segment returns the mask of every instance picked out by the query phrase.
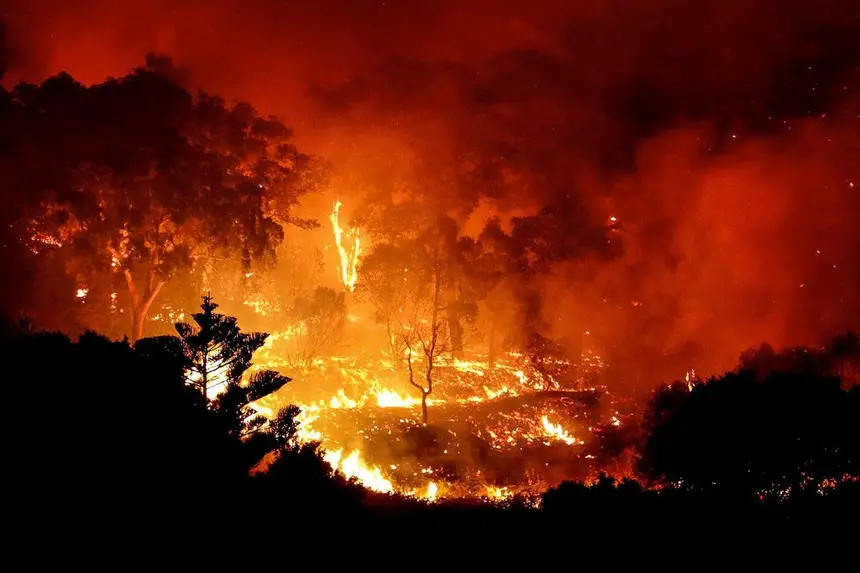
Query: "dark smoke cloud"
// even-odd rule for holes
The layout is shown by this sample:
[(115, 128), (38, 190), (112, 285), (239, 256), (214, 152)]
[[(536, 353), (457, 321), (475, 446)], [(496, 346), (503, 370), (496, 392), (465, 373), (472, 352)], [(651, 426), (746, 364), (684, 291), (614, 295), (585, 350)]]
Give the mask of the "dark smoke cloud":
[(374, 0), (322, 0), (311, 2), (291, 0), (246, 1), (240, 0), (132, 0), (120, 3), (107, 0), (8, 0), (9, 25), (21, 36), (28, 63), (17, 70), (16, 79), (37, 80), (64, 69), (86, 83), (99, 81), (109, 75), (121, 75), (139, 63), (148, 51), (170, 54), (179, 64), (195, 70), (195, 84), (228, 96), (248, 99), (265, 110), (284, 114), (298, 122), (305, 91), (312, 82), (342, 82), (393, 54), (411, 57), (479, 60), (512, 45), (543, 45), (542, 23), (550, 20), (548, 11), (564, 2), (551, 2), (540, 8), (520, 8), (512, 1), (466, 3), (449, 0), (382, 1)]
[(6, 80), (37, 79), (64, 69), (87, 83), (127, 72), (151, 50), (172, 55), (193, 86), (249, 100), (264, 111), (280, 114), (296, 127), (299, 143), (335, 161), (340, 195), (364, 193), (368, 188), (408, 191), (420, 170), (457, 171), (480, 162), (481, 196), (448, 196), (445, 208), (460, 200), (461, 223), (475, 235), (489, 214), (528, 214), (571, 193), (593, 218), (618, 217), (625, 255), (609, 263), (558, 264), (540, 288), (554, 303), (546, 318), (554, 336), (581, 338), (609, 353), (622, 378), (650, 382), (696, 366), (708, 372), (732, 366), (740, 349), (766, 339), (779, 344), (813, 343), (838, 330), (858, 326), (860, 175), (860, 11), (855, 0), (661, 0), (654, 2), (631, 0), (517, 2), (513, 0), (319, 1), (315, 2), (165, 1), (96, 2), (15, 0), (7, 10), (9, 27), (19, 55)]

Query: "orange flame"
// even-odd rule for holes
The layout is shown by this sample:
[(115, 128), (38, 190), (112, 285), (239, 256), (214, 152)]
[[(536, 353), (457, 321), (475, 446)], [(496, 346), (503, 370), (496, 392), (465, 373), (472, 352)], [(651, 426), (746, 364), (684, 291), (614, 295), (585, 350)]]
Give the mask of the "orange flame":
[(377, 467), (367, 465), (361, 458), (359, 451), (355, 450), (344, 459), (342, 450), (327, 451), (324, 456), (325, 461), (331, 465), (333, 469), (340, 472), (348, 479), (354, 478), (367, 488), (382, 493), (392, 493), (394, 490), (392, 483), (382, 475), (381, 470)]
[(562, 441), (568, 445), (573, 445), (578, 441), (572, 435), (559, 424), (554, 424), (550, 422), (547, 416), (542, 416), (541, 421), (544, 429), (548, 437)]
[(348, 252), (344, 245), (343, 240), (343, 230), (339, 224), (339, 210), (342, 204), (339, 200), (335, 202), (333, 210), (330, 216), (337, 248), (340, 259), (340, 267), (341, 279), (344, 285), (350, 292), (354, 290), (357, 279), (357, 264), (360, 251), (360, 241), (358, 229), (354, 229), (349, 233), (354, 235), (354, 244)]

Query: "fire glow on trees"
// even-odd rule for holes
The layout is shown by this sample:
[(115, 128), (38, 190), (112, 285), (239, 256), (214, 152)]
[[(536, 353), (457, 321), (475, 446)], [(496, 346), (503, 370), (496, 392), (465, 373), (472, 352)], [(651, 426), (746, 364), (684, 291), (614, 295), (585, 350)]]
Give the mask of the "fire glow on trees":
[[(69, 271), (91, 284), (123, 282), (128, 294), (131, 340), (142, 338), (145, 321), (166, 284), (178, 276), (191, 274), (201, 261), (217, 256), (228, 257), (248, 268), (253, 262), (272, 263), (276, 247), (283, 239), (283, 224), (306, 224), (289, 213), (300, 196), (313, 190), (316, 173), (313, 161), (289, 144), (290, 130), (274, 118), (262, 118), (246, 103), (231, 104), (204, 93), (194, 96), (172, 81), (170, 61), (150, 56), (146, 65), (123, 77), (87, 87), (64, 74), (41, 86), (18, 85), (15, 95), (21, 122), (39, 116), (40, 127), (27, 132), (42, 139), (32, 143), (44, 157), (62, 156), (62, 161), (50, 167), (51, 177), (27, 176), (34, 203), (29, 206), (28, 243), (34, 253), (60, 252)], [(88, 117), (89, 122), (68, 121), (68, 117)]]
[[(614, 382), (642, 387), (694, 363), (706, 374), (732, 367), (740, 349), (764, 339), (780, 344), (819, 339), (818, 333), (857, 325), (858, 171), (856, 5), (846, 0), (850, 12), (824, 11), (805, 2), (773, 14), (773, 2), (722, 2), (717, 10), (682, 11), (680, 17), (705, 26), (674, 26), (676, 6), (653, 7), (630, 0), (628, 10), (582, 9), (569, 1), (559, 18), (547, 6), (535, 10), (565, 30), (550, 49), (526, 49), (509, 38), (492, 53), (447, 61), (448, 46), (425, 40), (435, 50), (403, 50), (406, 59), (333, 72), (331, 80), (355, 79), (315, 90), (311, 139), (335, 141), (332, 163), (354, 180), (363, 241), (386, 248), (360, 254), (359, 232), (340, 227), (340, 202), (321, 208), (333, 226), (342, 287), (373, 306), (388, 346), (386, 364), (364, 329), (352, 333), (362, 344), (345, 345), (312, 358), (299, 375), (320, 382), (322, 395), (294, 400), (306, 406), (304, 436), (322, 438), (334, 464), (383, 490), (424, 492), (427, 497), (450, 495), (455, 481), (428, 476), (444, 464), (414, 468), (372, 439), (416, 429), (420, 400), (395, 362), (407, 354), (419, 380), (432, 369), (433, 385), (417, 388), (445, 431), (477, 437), (494, 452), (552, 448), (574, 453), (577, 464), (601, 452), (588, 449), (601, 423), (622, 426), (616, 413), (584, 422), (585, 412), (559, 412), (568, 396), (559, 387), (555, 357), (540, 364), (523, 357), (537, 337), (567, 342), (575, 366), (586, 325), (613, 367)], [(141, 336), (145, 315), (172, 316), (156, 306), (199, 267), (198, 261), (270, 262), (300, 193), (284, 182), (298, 180), (307, 159), (291, 146), (289, 129), (243, 105), (229, 105), (212, 96), (194, 97), (151, 66), (147, 70), (87, 88), (63, 76), (3, 93), (0, 128), (12, 150), (0, 167), (6, 188), (36, 198), (42, 208), (26, 234), (32, 251), (61, 265), (76, 283), (65, 283), (78, 313), (98, 309), (100, 302), (131, 320), (132, 339)], [(308, 326), (276, 315), (293, 301), (244, 292), (255, 319), (277, 321), (270, 342), (295, 336)], [(100, 57), (78, 56), (54, 69), (87, 62), (87, 81), (126, 72), (105, 67), (104, 54), (135, 53), (99, 45)], [(413, 312), (434, 263), (445, 278), (440, 300)], [(292, 103), (270, 85), (250, 81), (260, 100)], [(256, 58), (231, 50), (243, 70), (277, 58)], [(434, 332), (442, 333), (444, 352), (426, 354)], [(445, 227), (444, 239), (425, 249), (420, 240)], [(484, 479), (475, 481), (492, 492), (512, 491)], [(620, 31), (622, 40), (606, 47), (607, 31)], [(537, 400), (552, 391), (563, 394), (555, 404)], [(759, 22), (769, 33), (749, 34), (749, 22)], [(474, 11), (509, 19), (503, 9)], [(490, 351), (462, 358), (479, 346)], [(73, 299), (81, 284), (90, 290)]]

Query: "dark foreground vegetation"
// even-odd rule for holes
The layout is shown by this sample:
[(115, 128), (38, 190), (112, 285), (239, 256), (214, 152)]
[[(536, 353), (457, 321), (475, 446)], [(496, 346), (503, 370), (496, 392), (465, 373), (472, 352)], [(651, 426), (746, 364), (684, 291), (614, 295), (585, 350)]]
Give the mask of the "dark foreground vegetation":
[[(860, 386), (845, 392), (837, 379), (821, 374), (833, 361), (794, 372), (771, 372), (786, 357), (771, 352), (769, 365), (747, 359), (749, 369), (688, 388), (686, 383), (669, 386), (656, 394), (643, 418), (642, 483), (606, 477), (590, 485), (567, 482), (545, 493), (540, 510), (515, 501), (498, 506), (473, 502), (425, 504), (408, 499), (372, 494), (332, 473), (313, 446), (295, 445), (293, 411), (286, 409), (271, 426), (247, 425), (240, 402), (209, 401), (185, 379), (186, 362), (178, 338), (143, 339), (134, 345), (88, 333), (75, 342), (58, 333), (28, 331), (26, 324), (4, 322), (0, 344), (3, 365), (6, 516), (24, 542), (49, 538), (64, 542), (86, 539), (100, 543), (200, 543), (217, 548), (219, 532), (260, 543), (266, 538), (282, 543), (304, 540), (336, 545), (362, 540), (405, 551), (410, 539), (434, 539), (439, 545), (433, 552), (471, 544), (502, 544), (513, 539), (541, 542), (589, 538), (671, 539), (705, 542), (703, 535), (731, 532), (742, 540), (802, 532), (838, 531), (858, 515), (860, 484), (842, 478), (860, 475)], [(276, 458), (265, 473), (249, 471), (265, 456)]]

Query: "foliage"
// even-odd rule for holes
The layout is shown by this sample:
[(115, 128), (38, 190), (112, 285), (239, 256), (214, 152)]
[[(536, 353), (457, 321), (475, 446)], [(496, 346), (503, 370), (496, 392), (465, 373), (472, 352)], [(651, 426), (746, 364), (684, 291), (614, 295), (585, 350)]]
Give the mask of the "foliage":
[(410, 245), (382, 244), (375, 247), (362, 261), (359, 273), (359, 281), (356, 288), (356, 297), (360, 300), (370, 303), (374, 310), (374, 320), (386, 328), (389, 355), (397, 363), (404, 354), (405, 349), (399, 330), (404, 309), (410, 300), (414, 282), (410, 282), (409, 269), (413, 267), (415, 256)]
[(361, 265), (356, 293), (359, 298), (368, 302), (374, 307), (376, 321), (386, 327), (392, 356), (399, 361), (405, 350), (403, 339), (405, 330), (410, 330), (436, 312), (452, 337), (452, 351), (462, 349), (462, 322), (473, 323), (477, 314), (477, 302), (480, 295), (477, 285), (482, 269), (478, 264), (480, 256), (480, 246), (472, 239), (458, 236), (459, 231), (456, 223), (452, 218), (442, 217), (418, 231), (411, 237), (380, 243), (366, 256)]
[[(298, 152), (289, 142), (292, 132), (275, 118), (262, 118), (246, 103), (231, 105), (207, 93), (194, 97), (172, 80), (169, 61), (151, 57), (145, 66), (124, 77), (85, 88), (66, 75), (58, 75), (39, 86), (19, 85), (12, 93), (21, 134), (15, 150), (29, 158), (22, 166), (26, 186), (37, 200), (27, 237), (37, 249), (61, 249), (71, 275), (88, 284), (100, 276), (117, 275), (129, 291), (134, 340), (142, 335), (143, 321), (163, 286), (178, 273), (188, 273), (203, 256), (216, 254), (240, 260), (247, 268), (253, 260), (272, 263), (286, 223), (307, 227), (313, 223), (294, 219), (290, 213), (301, 195), (317, 189), (324, 180), (324, 165)], [(37, 147), (43, 150), (33, 158), (26, 150)]]
[[(463, 286), (462, 257), (472, 243), (469, 239), (457, 239), (457, 227), (453, 220), (444, 218), (410, 239), (393, 244), (381, 244), (367, 257), (362, 265), (357, 293), (375, 307), (375, 320), (385, 326), (393, 359), (406, 365), (410, 384), (421, 392), (423, 420), (427, 422), (427, 398), (432, 392), (434, 367), (445, 354), (462, 347), (461, 316), (467, 311), (472, 318), (477, 313), (477, 305), (468, 304)], [(422, 374), (416, 372), (416, 359), (421, 362)]]
[(847, 332), (834, 337), (825, 347), (816, 349), (802, 347), (785, 349), (778, 351), (767, 343), (745, 350), (741, 355), (739, 361), (739, 369), (755, 372), (762, 379), (774, 372), (791, 372), (812, 375), (839, 376), (847, 386), (856, 384), (860, 367), (860, 340), (855, 333)]
[(527, 348), (527, 353), (530, 362), (540, 376), (546, 390), (557, 389), (570, 378), (571, 366), (566, 352), (560, 344), (538, 333), (535, 334)]
[(184, 376), (187, 384), (195, 388), (208, 399), (212, 399), (213, 409), (218, 412), (228, 421), (231, 433), (237, 437), (246, 436), (260, 429), (267, 421), (256, 413), (250, 404), (278, 390), (291, 380), (275, 371), (265, 370), (254, 373), (245, 385), (242, 380), (244, 373), (250, 368), (253, 355), (265, 342), (268, 334), (255, 332), (245, 333), (238, 327), (236, 318), (223, 315), (214, 312), (218, 305), (208, 295), (203, 297), (202, 312), (193, 315), (197, 328), (185, 323), (176, 324), (185, 365)]
[(320, 356), (335, 349), (342, 342), (347, 314), (345, 298), (345, 293), (336, 291), (327, 287), (317, 287), (309, 297), (298, 296), (286, 313), (286, 317), (294, 327), (280, 348), (291, 366), (298, 368), (307, 368)]
[(799, 373), (773, 373), (760, 382), (754, 372), (732, 373), (688, 389), (686, 383), (678, 383), (660, 390), (652, 399), (645, 428), (648, 433), (639, 467), (648, 478), (680, 483), (687, 487), (742, 495), (771, 494), (840, 479), (847, 474), (858, 474), (860, 459), (860, 409), (860, 391), (842, 391), (839, 379)]
[(296, 439), (299, 426), (297, 418), (300, 413), (300, 409), (296, 405), (291, 405), (279, 410), (275, 418), (270, 421), (270, 431), (279, 447), (282, 450), (294, 449), (298, 447)]

